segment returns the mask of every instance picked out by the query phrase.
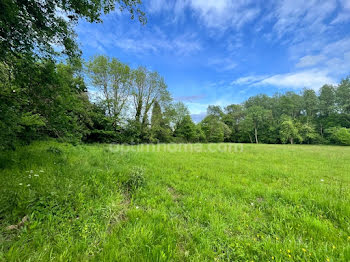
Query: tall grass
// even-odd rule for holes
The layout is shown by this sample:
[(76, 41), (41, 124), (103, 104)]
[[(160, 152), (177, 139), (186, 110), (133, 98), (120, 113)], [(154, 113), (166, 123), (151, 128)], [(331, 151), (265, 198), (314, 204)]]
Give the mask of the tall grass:
[(184, 145), (175, 150), (166, 145), (117, 148), (109, 145), (72, 145), (43, 142), (0, 154), (0, 260), (11, 261), (66, 261), (70, 260), (123, 261), (206, 261), (350, 261), (350, 148), (325, 146), (243, 145), (243, 150), (229, 150), (221, 145), (200, 145), (196, 151)]

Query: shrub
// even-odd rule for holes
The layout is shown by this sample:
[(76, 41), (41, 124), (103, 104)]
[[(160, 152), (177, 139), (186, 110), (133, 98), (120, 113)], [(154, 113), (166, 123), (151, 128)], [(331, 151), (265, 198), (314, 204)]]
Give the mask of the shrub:
[(144, 186), (146, 181), (145, 178), (143, 169), (138, 167), (133, 169), (127, 178), (123, 183), (123, 185), (126, 191), (129, 192), (133, 192), (138, 189)]
[(341, 127), (335, 127), (327, 130), (327, 131), (330, 135), (332, 141), (338, 144), (345, 145), (350, 145), (350, 129)]

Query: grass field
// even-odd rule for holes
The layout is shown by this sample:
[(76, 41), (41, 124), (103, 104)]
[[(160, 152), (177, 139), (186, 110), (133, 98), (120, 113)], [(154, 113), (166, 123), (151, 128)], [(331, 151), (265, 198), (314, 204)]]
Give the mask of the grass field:
[(1, 152), (0, 157), (0, 260), (7, 261), (178, 261), (350, 261), (350, 147), (285, 145), (246, 145), (238, 146), (225, 144), (211, 145), (144, 146), (120, 147), (108, 145), (81, 145), (75, 146), (50, 142), (41, 142), (10, 152)]

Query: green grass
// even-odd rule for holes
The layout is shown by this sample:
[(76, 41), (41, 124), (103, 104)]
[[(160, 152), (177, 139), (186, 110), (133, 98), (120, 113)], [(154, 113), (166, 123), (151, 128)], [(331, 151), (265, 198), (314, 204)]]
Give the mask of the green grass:
[[(243, 145), (243, 151), (224, 152), (224, 145), (194, 145), (193, 151), (188, 150), (191, 145), (162, 146), (120, 147), (105, 145), (83, 145), (75, 146), (50, 142), (41, 142), (10, 152), (1, 152), (0, 160), (0, 260), (13, 261), (200, 261), (350, 261), (350, 147), (285, 145)], [(8, 226), (18, 224), (25, 215), (30, 219), (17, 229), (7, 230)]]

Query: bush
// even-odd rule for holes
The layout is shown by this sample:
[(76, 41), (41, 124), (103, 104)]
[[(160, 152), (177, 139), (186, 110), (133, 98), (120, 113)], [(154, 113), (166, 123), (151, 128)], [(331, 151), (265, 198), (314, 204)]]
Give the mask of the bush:
[(328, 132), (332, 141), (337, 144), (346, 145), (350, 145), (350, 129), (342, 127), (335, 127), (327, 130), (327, 134)]
[(144, 174), (144, 170), (141, 168), (134, 168), (127, 178), (126, 181), (123, 182), (123, 185), (126, 191), (131, 193), (140, 188), (144, 186), (146, 181), (145, 178)]

